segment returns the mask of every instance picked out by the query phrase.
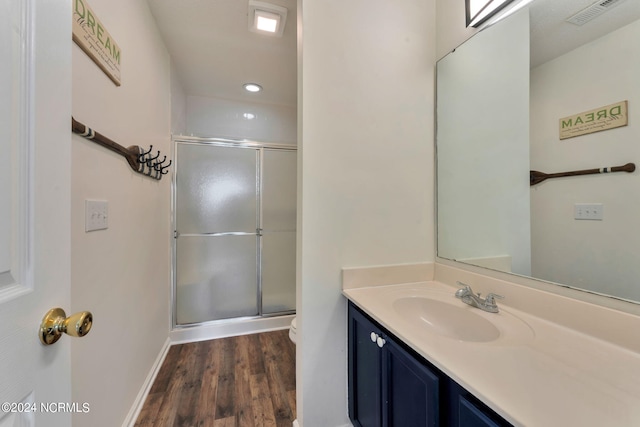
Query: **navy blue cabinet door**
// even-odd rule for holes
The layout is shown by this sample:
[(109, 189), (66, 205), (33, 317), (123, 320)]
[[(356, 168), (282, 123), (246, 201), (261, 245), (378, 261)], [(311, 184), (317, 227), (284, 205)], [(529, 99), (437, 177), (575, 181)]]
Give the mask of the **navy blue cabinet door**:
[(506, 427), (512, 425), (505, 421), (491, 410), (481, 408), (475, 405), (473, 401), (469, 400), (464, 396), (460, 394), (458, 404), (459, 424), (456, 424), (460, 427)]
[(449, 410), (449, 420), (448, 425), (452, 427), (513, 427), (512, 425), (484, 404), (462, 387), (452, 380), (449, 380), (449, 390), (448, 397), (450, 409)]
[(439, 423), (439, 392), (440, 382), (439, 377), (417, 358), (397, 343), (378, 326), (349, 303), (349, 416), (354, 425), (358, 427), (437, 427)]
[(372, 341), (371, 334), (375, 333), (374, 337), (381, 335), (381, 330), (349, 304), (348, 336), (349, 386), (349, 416), (355, 427), (382, 427), (382, 398), (381, 394), (382, 388), (382, 353), (376, 342)]
[(383, 380), (383, 395), (388, 395), (388, 403), (383, 409), (383, 418), (387, 423), (385, 427), (405, 426), (420, 427), (436, 427), (440, 425), (439, 415), (440, 407), (439, 397), (440, 393), (440, 380), (437, 375), (399, 345), (389, 338), (387, 338), (384, 355), (384, 363), (387, 374)]

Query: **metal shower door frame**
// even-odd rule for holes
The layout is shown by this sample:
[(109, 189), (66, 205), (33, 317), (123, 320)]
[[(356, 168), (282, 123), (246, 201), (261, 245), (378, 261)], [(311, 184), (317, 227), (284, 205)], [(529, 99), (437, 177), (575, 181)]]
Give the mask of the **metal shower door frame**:
[[(262, 318), (294, 314), (295, 310), (264, 314), (263, 309), (262, 270), (262, 239), (263, 217), (262, 206), (264, 149), (296, 152), (298, 147), (286, 144), (270, 143), (248, 140), (218, 138), (214, 137), (208, 138), (176, 135), (172, 136), (175, 166), (172, 176), (171, 187), (172, 263), (171, 270), (171, 329), (180, 329), (209, 324), (217, 324)], [(256, 220), (257, 226), (255, 233), (237, 232), (229, 232), (202, 234), (210, 237), (229, 235), (255, 235), (257, 239), (256, 254), (257, 263), (256, 274), (257, 291), (256, 296), (257, 300), (258, 314), (253, 316), (246, 316), (185, 324), (178, 324), (177, 319), (177, 240), (179, 236), (177, 229), (177, 177), (180, 164), (177, 154), (179, 144), (207, 146), (215, 146), (239, 149), (251, 149), (256, 150), (257, 157), (256, 168), (256, 202), (257, 216)], [(187, 237), (193, 234), (186, 233), (181, 235)]]

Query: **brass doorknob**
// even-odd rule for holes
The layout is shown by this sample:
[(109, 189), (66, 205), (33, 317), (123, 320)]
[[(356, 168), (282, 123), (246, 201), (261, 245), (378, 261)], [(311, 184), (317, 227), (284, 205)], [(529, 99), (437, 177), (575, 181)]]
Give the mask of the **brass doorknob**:
[(80, 312), (68, 317), (63, 309), (59, 308), (50, 309), (44, 317), (40, 326), (40, 340), (45, 345), (49, 345), (53, 344), (59, 340), (63, 333), (76, 337), (82, 337), (88, 334), (92, 326), (93, 317), (91, 313), (87, 311)]

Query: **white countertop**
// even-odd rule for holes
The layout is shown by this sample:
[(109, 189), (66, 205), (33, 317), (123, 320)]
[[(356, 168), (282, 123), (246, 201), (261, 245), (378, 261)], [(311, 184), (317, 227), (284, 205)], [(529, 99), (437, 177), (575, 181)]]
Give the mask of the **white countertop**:
[[(627, 349), (509, 307), (507, 301), (498, 301), (501, 313), (488, 313), (466, 305), (453, 296), (457, 288), (434, 281), (417, 283), (345, 289), (343, 294), (400, 339), (510, 422), (516, 426), (541, 427), (625, 427), (640, 426), (640, 355)], [(499, 339), (489, 342), (462, 341), (436, 333), (418, 319), (413, 319), (393, 308), (393, 301), (402, 297), (437, 295), (440, 299), (450, 297), (450, 302), (472, 310), (496, 324), (502, 332)]]

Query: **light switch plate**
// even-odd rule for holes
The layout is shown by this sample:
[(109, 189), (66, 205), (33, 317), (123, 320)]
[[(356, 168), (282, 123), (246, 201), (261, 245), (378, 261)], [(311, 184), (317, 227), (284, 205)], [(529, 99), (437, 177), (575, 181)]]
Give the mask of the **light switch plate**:
[(85, 231), (87, 232), (105, 229), (108, 229), (108, 201), (92, 200), (85, 200)]
[(603, 220), (603, 204), (599, 203), (579, 203), (574, 205), (574, 219), (579, 220)]

